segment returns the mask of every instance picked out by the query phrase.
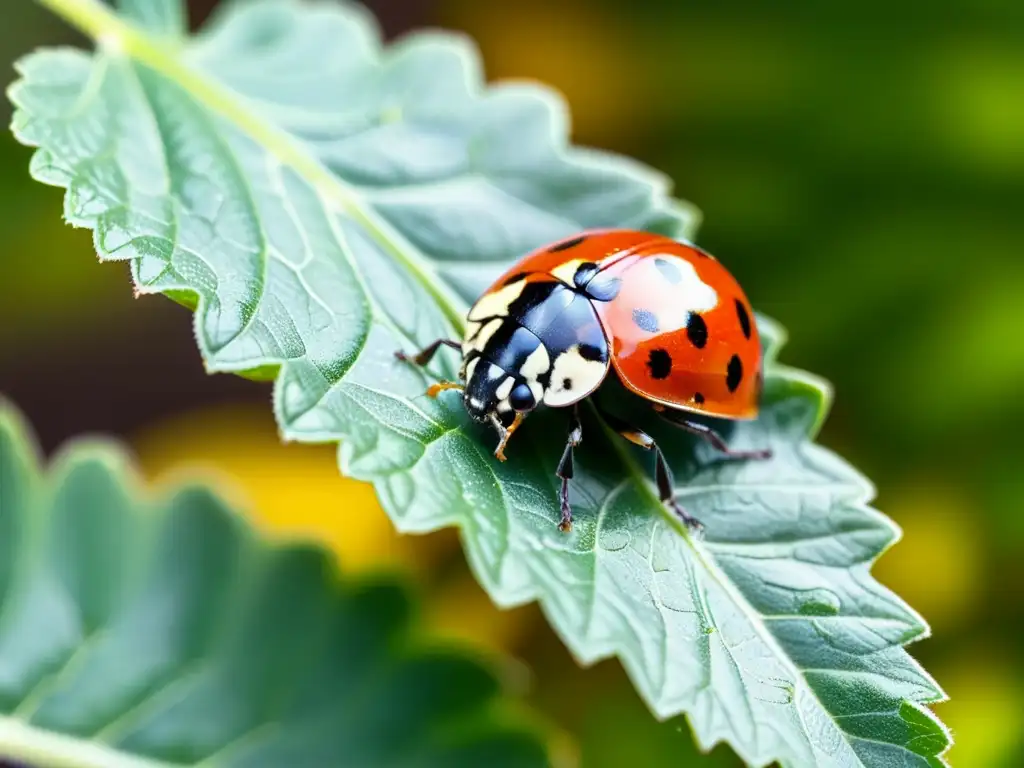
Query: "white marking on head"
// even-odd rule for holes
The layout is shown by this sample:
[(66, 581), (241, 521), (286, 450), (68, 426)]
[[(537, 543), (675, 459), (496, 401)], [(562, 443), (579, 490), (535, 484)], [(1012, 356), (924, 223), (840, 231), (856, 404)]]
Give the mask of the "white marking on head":
[(514, 387), (515, 381), (512, 377), (507, 377), (495, 390), (495, 394), (499, 400), (503, 401), (506, 400)]
[(562, 407), (579, 401), (594, 391), (605, 378), (610, 363), (587, 359), (582, 356), (577, 345), (556, 357), (552, 369), (550, 383), (544, 395), (543, 403), (551, 407)]
[(503, 317), (508, 315), (509, 307), (521, 294), (526, 284), (525, 278), (490, 293), (484, 294), (470, 310), (468, 316), (469, 321), (479, 321), (488, 317)]

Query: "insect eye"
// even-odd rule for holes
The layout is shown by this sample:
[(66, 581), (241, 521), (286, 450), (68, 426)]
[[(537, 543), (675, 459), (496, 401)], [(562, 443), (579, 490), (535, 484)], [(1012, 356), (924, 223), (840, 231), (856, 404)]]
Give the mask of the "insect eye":
[(509, 402), (513, 409), (520, 412), (530, 410), (534, 408), (536, 404), (533, 394), (529, 386), (524, 383), (519, 383), (511, 392), (509, 396)]

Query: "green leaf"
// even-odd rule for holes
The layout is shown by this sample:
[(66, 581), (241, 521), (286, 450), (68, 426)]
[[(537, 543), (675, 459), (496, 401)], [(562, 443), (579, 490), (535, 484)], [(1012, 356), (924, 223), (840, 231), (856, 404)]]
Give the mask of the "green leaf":
[(208, 487), (186, 486), (159, 500), (142, 495), (124, 454), (110, 443), (83, 442), (66, 449), (50, 469), (43, 469), (18, 414), (0, 400), (0, 756), (44, 766), (87, 768), (225, 767), (362, 765), (455, 766), (545, 766), (544, 750), (532, 737), (501, 725), (497, 681), (489, 670), (463, 653), (413, 643), (409, 597), (395, 581), (340, 582), (329, 552), (308, 545), (268, 545)]
[[(690, 237), (696, 212), (670, 199), (663, 178), (623, 158), (568, 146), (565, 109), (548, 91), (532, 85), (482, 86), (476, 51), (460, 36), (424, 32), (383, 50), (370, 19), (359, 7), (260, 0), (231, 8), (188, 44), (168, 44), (104, 11), (94, 0), (44, 0), (100, 42), (96, 54), (57, 49), (26, 57), (13, 90), (15, 135), (37, 150), (30, 169), (38, 180), (66, 187), (65, 217), (92, 230), (101, 260), (129, 260), (139, 292), (160, 292), (196, 309), (196, 335), (207, 369), (275, 379), (275, 412), (284, 436), (295, 441), (339, 441), (341, 471), (371, 482), (400, 530), (422, 532), (458, 525), (471, 567), (497, 604), (509, 606), (537, 599), (567, 646), (585, 664), (617, 654), (657, 717), (687, 713), (700, 746), (726, 740), (750, 764), (939, 765), (950, 735), (924, 707), (944, 694), (901, 646), (928, 632), (921, 618), (868, 574), (872, 561), (899, 536), (893, 524), (869, 507), (870, 484), (842, 460), (811, 442), (830, 398), (824, 382), (774, 363), (783, 335), (776, 325), (760, 317), (769, 357), (763, 416), (727, 435), (736, 447), (771, 447), (772, 462), (728, 463), (685, 436), (650, 427), (668, 448), (684, 505), (707, 525), (706, 540), (693, 540), (665, 511), (653, 490), (648, 456), (607, 433), (588, 412), (573, 490), (577, 524), (571, 536), (560, 534), (553, 471), (564, 441), (564, 419), (556, 412), (531, 417), (510, 448), (510, 461), (501, 465), (492, 458), (493, 435), (467, 420), (457, 398), (432, 400), (422, 395), (431, 378), (391, 356), (460, 331), (467, 302), (512, 260), (531, 248), (587, 227), (625, 226)], [(452, 377), (457, 361), (442, 353), (432, 374)]]

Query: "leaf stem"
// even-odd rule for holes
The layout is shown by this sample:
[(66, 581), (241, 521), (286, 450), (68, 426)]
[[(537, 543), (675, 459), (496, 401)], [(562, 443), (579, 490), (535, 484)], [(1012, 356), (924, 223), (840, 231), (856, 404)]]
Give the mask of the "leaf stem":
[(98, 41), (109, 36), (126, 37), (133, 32), (132, 28), (118, 17), (105, 5), (96, 0), (37, 0), (40, 4), (48, 8), (87, 35)]
[(292, 168), (314, 188), (324, 201), (363, 226), (381, 248), (411, 272), (439, 304), (447, 319), (460, 334), (464, 329), (466, 304), (454, 294), (432, 266), (367, 204), (359, 197), (358, 192), (330, 171), (301, 144), (282, 130), (258, 116), (239, 95), (184, 63), (180, 55), (181, 46), (175, 39), (155, 37), (118, 17), (109, 7), (97, 0), (36, 0), (96, 41), (100, 49), (109, 55), (125, 54), (175, 82), (198, 103), (229, 120), (283, 164)]

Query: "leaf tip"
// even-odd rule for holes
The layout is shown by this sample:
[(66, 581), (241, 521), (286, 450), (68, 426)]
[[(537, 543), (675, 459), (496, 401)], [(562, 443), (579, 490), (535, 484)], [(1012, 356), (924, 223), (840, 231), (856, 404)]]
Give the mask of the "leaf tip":
[(23, 413), (8, 399), (0, 392), (0, 440), (7, 444), (11, 450), (28, 458), (33, 466), (38, 466), (41, 460), (41, 455), (34, 431)]
[(60, 446), (50, 461), (50, 474), (58, 484), (77, 473), (86, 472), (101, 474), (135, 491), (139, 491), (142, 485), (141, 478), (134, 457), (121, 443), (104, 435), (83, 434), (70, 439)]

